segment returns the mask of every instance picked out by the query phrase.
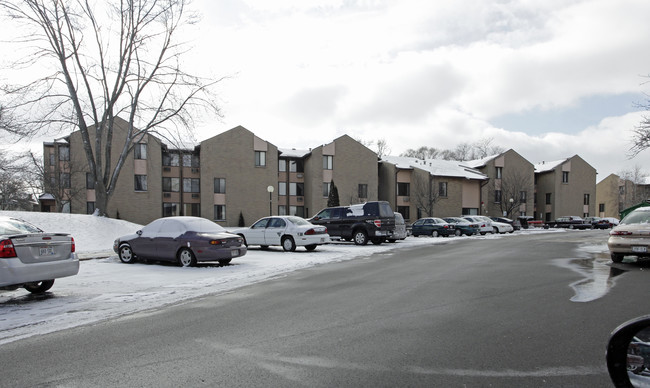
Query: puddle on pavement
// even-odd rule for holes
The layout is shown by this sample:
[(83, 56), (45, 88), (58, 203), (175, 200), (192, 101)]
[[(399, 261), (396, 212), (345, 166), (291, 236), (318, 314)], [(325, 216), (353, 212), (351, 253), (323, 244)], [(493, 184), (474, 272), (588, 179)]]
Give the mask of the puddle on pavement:
[(612, 263), (608, 252), (586, 252), (587, 257), (583, 258), (569, 259), (558, 259), (554, 260), (554, 264), (581, 274), (584, 278), (569, 285), (574, 291), (574, 295), (570, 300), (574, 302), (589, 302), (600, 298), (606, 295), (610, 289), (614, 287), (617, 277), (628, 271), (611, 266)]

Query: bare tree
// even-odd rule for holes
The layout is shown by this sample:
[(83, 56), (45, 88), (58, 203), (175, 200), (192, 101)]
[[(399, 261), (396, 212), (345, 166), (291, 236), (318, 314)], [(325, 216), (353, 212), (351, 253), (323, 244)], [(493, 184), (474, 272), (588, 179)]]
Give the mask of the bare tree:
[(511, 218), (520, 205), (528, 200), (528, 196), (534, 194), (530, 191), (534, 188), (531, 176), (519, 170), (507, 170), (499, 181), (493, 181), (490, 186), (490, 196), (495, 202), (500, 211), (500, 215), (504, 215), (509, 218)]
[(486, 157), (503, 153), (505, 150), (504, 148), (493, 144), (494, 138), (483, 138), (472, 145), (472, 159), (482, 159)]
[(441, 151), (433, 147), (423, 146), (417, 149), (408, 149), (399, 156), (408, 157), (414, 157), (423, 160), (431, 159), (435, 159), (439, 157)]
[(381, 158), (386, 155), (390, 154), (391, 150), (387, 143), (387, 142), (383, 137), (382, 139), (378, 139), (376, 142), (376, 151), (379, 158)]
[(649, 174), (639, 165), (634, 165), (632, 168), (620, 171), (617, 175), (620, 177), (622, 189), (619, 190), (619, 200), (620, 208), (624, 209), (637, 204), (649, 198), (650, 193), (647, 192), (646, 178)]
[[(146, 0), (101, 2), (53, 0), (0, 0), (0, 8), (24, 30), (24, 37), (14, 42), (22, 46), (34, 47), (34, 52), (12, 65), (26, 69), (38, 63), (55, 68), (54, 74), (39, 77), (27, 85), (3, 86), (5, 113), (14, 119), (8, 132), (22, 138), (49, 130), (78, 130), (82, 139), (85, 156), (96, 193), (96, 206), (100, 215), (105, 215), (125, 160), (137, 140), (148, 134), (155, 134), (173, 143), (192, 134), (193, 115), (198, 108), (218, 115), (219, 111), (211, 89), (220, 80), (206, 80), (183, 71), (181, 58), (187, 52), (183, 45), (176, 43), (176, 37), (183, 27), (196, 21), (195, 15), (186, 10), (187, 0)], [(127, 122), (126, 131), (113, 131), (118, 116)], [(119, 156), (114, 161), (112, 151), (115, 146)]]
[(439, 197), (439, 193), (434, 187), (433, 176), (427, 173), (414, 173), (412, 176), (412, 181), (411, 196), (415, 201), (416, 207), (422, 210), (422, 212), (428, 216), (434, 216), (434, 207)]
[(34, 197), (29, 182), (30, 166), (27, 159), (23, 156), (13, 154), (5, 150), (0, 153), (0, 210), (32, 210), (34, 202)]

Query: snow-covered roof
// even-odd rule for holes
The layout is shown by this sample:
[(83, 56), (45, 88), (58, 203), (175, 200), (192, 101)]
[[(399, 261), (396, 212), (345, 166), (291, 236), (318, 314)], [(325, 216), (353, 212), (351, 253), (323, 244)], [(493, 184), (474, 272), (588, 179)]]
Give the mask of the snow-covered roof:
[(567, 161), (566, 157), (565, 159), (547, 162), (543, 162), (535, 164), (534, 166), (535, 172), (546, 172), (554, 170), (557, 167)]
[(55, 198), (52, 194), (48, 193), (43, 193), (45, 194), (41, 194), (39, 197), (40, 200), (54, 200)]
[(493, 155), (485, 157), (485, 158), (466, 161), (461, 162), (462, 164), (463, 165), (472, 168), (477, 168), (486, 166), (487, 162), (492, 161), (490, 160), (494, 159), (500, 155), (501, 154), (495, 154), (497, 155)]
[(409, 169), (418, 168), (427, 171), (435, 176), (459, 177), (463, 178), (484, 180), (488, 178), (486, 175), (472, 168), (461, 165), (462, 162), (434, 159), (423, 160), (421, 159), (409, 157), (384, 156), (381, 160), (393, 164), (400, 169)]
[(298, 150), (294, 148), (289, 149), (285, 148), (278, 148), (279, 153), (280, 151), (280, 156), (284, 157), (293, 158), (303, 158), (310, 154), (312, 150)]

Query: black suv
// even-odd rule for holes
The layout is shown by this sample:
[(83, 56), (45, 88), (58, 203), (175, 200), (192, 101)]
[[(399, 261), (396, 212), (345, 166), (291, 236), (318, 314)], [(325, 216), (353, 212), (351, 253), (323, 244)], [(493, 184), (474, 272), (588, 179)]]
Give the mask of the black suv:
[(389, 203), (385, 201), (373, 201), (362, 204), (326, 208), (317, 213), (314, 217), (309, 220), (313, 224), (326, 226), (329, 234), (331, 237), (344, 239), (348, 241), (353, 240), (356, 245), (366, 245), (369, 239), (374, 244), (379, 244), (393, 236), (395, 225), (395, 217)]

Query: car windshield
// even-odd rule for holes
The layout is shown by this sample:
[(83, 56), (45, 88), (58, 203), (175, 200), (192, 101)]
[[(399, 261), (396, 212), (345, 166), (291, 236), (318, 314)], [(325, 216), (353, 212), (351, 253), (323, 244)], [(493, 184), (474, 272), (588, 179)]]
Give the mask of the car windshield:
[(646, 210), (641, 211), (634, 211), (627, 215), (621, 222), (621, 224), (645, 224), (650, 223), (650, 211)]
[(43, 233), (43, 231), (35, 226), (23, 221), (15, 219), (5, 219), (0, 221), (0, 234), (3, 235), (17, 234), (26, 233)]
[(302, 218), (295, 216), (291, 216), (286, 218), (292, 223), (296, 225), (309, 225), (309, 222), (305, 220)]
[(223, 232), (226, 230), (219, 225), (209, 220), (202, 218), (193, 219), (185, 222), (187, 226), (187, 230), (202, 233), (216, 233)]

